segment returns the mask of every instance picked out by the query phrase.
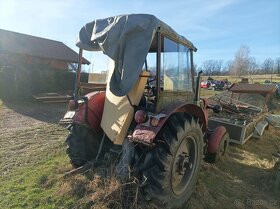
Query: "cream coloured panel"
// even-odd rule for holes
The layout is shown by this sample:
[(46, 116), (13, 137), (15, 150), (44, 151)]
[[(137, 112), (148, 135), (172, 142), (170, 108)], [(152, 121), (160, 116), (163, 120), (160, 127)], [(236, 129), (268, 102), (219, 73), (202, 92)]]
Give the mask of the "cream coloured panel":
[[(126, 96), (119, 97), (114, 95), (109, 89), (109, 81), (107, 84), (107, 89), (106, 94), (105, 103), (101, 125), (103, 130), (110, 139), (112, 141), (116, 144), (122, 145), (123, 141), (126, 136), (128, 129), (134, 116), (134, 108), (130, 105), (129, 101)], [(143, 71), (138, 80), (134, 86), (130, 91), (128, 95), (133, 105), (138, 105), (143, 95), (144, 90), (147, 79), (149, 75), (149, 72)], [(112, 70), (111, 69), (109, 74), (110, 78), (112, 74)]]

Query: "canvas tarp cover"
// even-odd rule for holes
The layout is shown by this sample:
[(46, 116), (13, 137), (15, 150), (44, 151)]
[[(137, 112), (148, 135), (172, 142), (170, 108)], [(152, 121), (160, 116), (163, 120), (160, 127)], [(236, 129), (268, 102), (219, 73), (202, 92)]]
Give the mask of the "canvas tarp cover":
[(138, 79), (155, 33), (159, 28), (164, 31), (171, 34), (182, 41), (184, 41), (192, 46), (194, 46), (183, 37), (180, 36), (168, 26), (154, 16), (146, 14), (133, 14), (129, 15), (123, 15), (102, 19), (96, 20), (85, 25), (80, 31), (77, 43), (76, 45), (80, 48), (92, 51), (103, 51), (103, 53), (109, 56), (114, 62), (114, 71), (110, 80), (110, 91), (117, 96), (123, 96), (128, 93)]

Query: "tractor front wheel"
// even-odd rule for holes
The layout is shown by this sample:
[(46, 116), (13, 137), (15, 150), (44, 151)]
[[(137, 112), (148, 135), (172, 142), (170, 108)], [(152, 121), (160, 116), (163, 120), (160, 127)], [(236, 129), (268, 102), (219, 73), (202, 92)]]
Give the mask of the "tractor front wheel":
[(145, 192), (153, 198), (155, 198), (165, 203), (167, 208), (180, 207), (189, 199), (195, 188), (198, 177), (203, 155), (203, 134), (199, 124), (194, 118), (184, 113), (176, 113), (171, 115), (157, 138), (157, 145), (154, 150), (153, 156), (154, 162), (154, 166), (143, 173), (147, 178), (148, 183), (146, 187)]

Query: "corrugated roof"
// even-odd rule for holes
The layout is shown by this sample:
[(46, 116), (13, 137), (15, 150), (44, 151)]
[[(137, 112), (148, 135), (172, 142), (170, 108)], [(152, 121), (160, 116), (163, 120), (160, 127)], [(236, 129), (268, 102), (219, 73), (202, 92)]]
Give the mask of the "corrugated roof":
[(235, 93), (249, 93), (266, 94), (272, 94), (276, 92), (276, 86), (274, 85), (267, 85), (257, 84), (239, 83), (234, 83), (229, 90)]
[[(23, 54), (44, 58), (55, 59), (60, 60), (64, 60), (69, 62), (78, 63), (79, 55), (73, 50), (61, 42), (43, 38), (33, 36), (19, 33), (0, 29), (0, 52), (4, 53)], [(83, 64), (90, 64), (90, 62), (83, 57)]]

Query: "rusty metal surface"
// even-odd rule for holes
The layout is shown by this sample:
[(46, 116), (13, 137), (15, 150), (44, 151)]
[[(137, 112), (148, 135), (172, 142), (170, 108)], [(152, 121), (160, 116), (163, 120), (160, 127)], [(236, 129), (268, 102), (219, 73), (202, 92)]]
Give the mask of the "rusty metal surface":
[(267, 113), (266, 110), (259, 107), (224, 96), (218, 96), (212, 99), (216, 100), (223, 108), (223, 112), (219, 114), (212, 114), (209, 120), (208, 126), (211, 130), (219, 126), (225, 126), (229, 134), (230, 142), (240, 144), (244, 144), (248, 139), (252, 137), (256, 125), (259, 121), (263, 120)]
[(224, 126), (219, 126), (215, 128), (212, 133), (211, 132), (208, 138), (208, 147), (207, 149), (209, 153), (217, 153), (219, 149), (220, 143), (222, 139), (222, 137), (226, 134), (227, 130)]
[[(199, 106), (192, 104), (184, 104), (180, 103), (172, 105), (169, 107), (161, 112), (167, 116), (160, 119), (159, 123), (157, 127), (148, 127), (141, 124), (137, 125), (130, 140), (149, 145), (153, 146), (154, 140), (155, 140), (157, 135), (162, 128), (163, 128), (165, 123), (172, 114), (176, 112), (184, 112), (191, 115), (192, 116), (197, 118), (199, 122), (203, 132), (206, 132), (207, 126), (208, 115), (207, 112), (207, 108), (205, 105), (205, 109), (200, 108)], [(207, 100), (204, 100), (205, 104), (206, 106), (207, 104)]]
[(222, 117), (224, 117), (228, 119), (232, 118), (236, 118), (236, 117), (240, 118), (245, 119), (251, 118), (258, 115), (263, 112), (266, 112), (266, 109), (259, 106), (257, 106), (232, 98), (222, 95), (217, 95), (214, 97), (212, 97), (212, 100), (216, 102), (220, 105), (221, 105), (223, 109), (223, 113), (219, 115), (221, 116), (220, 117), (225, 114), (227, 115)]
[(240, 83), (236, 83), (232, 85), (229, 90), (235, 93), (249, 93), (266, 94), (272, 94), (276, 92), (276, 86), (274, 85), (268, 85), (256, 84)]
[(149, 146), (154, 146), (154, 144), (153, 142), (155, 138), (156, 134), (156, 128), (152, 127), (148, 127), (140, 125), (137, 125), (136, 129), (135, 129), (131, 138), (129, 139), (132, 141), (138, 142)]

